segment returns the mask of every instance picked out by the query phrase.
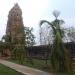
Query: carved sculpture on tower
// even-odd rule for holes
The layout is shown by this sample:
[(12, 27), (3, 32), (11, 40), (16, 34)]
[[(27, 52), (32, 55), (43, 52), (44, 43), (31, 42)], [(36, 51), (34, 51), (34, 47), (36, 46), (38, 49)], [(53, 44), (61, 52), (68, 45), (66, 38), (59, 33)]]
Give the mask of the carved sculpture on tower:
[(19, 41), (23, 42), (24, 40), (23, 41), (24, 33), (24, 28), (22, 16), (22, 12), (18, 4), (16, 3), (14, 6), (9, 12), (7, 24), (6, 31), (6, 35), (10, 36), (11, 38), (11, 42), (14, 42), (15, 40), (21, 42)]

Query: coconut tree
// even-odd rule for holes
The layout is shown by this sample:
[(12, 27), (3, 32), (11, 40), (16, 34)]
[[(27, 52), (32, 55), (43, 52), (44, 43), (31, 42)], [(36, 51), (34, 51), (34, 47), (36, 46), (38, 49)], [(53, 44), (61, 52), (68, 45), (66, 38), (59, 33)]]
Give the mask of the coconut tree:
[(64, 47), (62, 39), (64, 35), (64, 31), (61, 29), (61, 25), (65, 22), (63, 20), (59, 20), (58, 17), (60, 13), (58, 11), (54, 11), (53, 14), (55, 16), (55, 20), (52, 22), (48, 22), (50, 21), (43, 20), (40, 22), (40, 26), (44, 23), (48, 23), (50, 26), (52, 28), (54, 37), (52, 38), (54, 38), (53, 45), (54, 46), (52, 52), (51, 56), (51, 60), (52, 68), (57, 72), (61, 72), (66, 71), (67, 72), (71, 72), (71, 57), (69, 51), (70, 50), (68, 50)]

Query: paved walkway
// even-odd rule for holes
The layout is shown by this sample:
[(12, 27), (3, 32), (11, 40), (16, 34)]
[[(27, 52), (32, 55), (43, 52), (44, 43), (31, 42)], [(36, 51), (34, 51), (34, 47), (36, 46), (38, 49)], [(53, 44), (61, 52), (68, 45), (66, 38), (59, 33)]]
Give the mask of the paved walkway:
[(53, 75), (51, 74), (50, 74), (46, 72), (42, 71), (32, 68), (31, 68), (17, 64), (4, 60), (0, 59), (0, 63), (15, 70), (24, 74), (25, 75)]

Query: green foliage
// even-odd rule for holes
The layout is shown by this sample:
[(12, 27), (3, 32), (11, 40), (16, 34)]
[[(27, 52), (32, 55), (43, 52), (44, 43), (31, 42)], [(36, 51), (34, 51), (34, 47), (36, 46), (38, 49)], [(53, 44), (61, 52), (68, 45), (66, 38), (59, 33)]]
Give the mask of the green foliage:
[(69, 50), (68, 50), (64, 47), (62, 39), (64, 35), (64, 31), (61, 29), (61, 25), (65, 22), (62, 20), (57, 19), (58, 15), (56, 13), (57, 17), (56, 18), (53, 22), (49, 22), (45, 20), (42, 20), (40, 24), (41, 25), (46, 22), (47, 23), (50, 25), (53, 30), (54, 39), (53, 44), (53, 50), (51, 56), (51, 61), (52, 67), (55, 72), (68, 72), (70, 75), (72, 73), (72, 69), (71, 65), (72, 63), (71, 56)]
[(7, 35), (4, 35), (2, 38), (3, 41), (6, 42), (10, 43), (11, 41), (11, 36)]
[(34, 35), (32, 31), (33, 31), (33, 28), (25, 27), (25, 42), (26, 46), (33, 46), (35, 44), (35, 40), (33, 39), (35, 39)]
[(56, 33), (55, 42), (54, 40), (55, 44), (54, 42), (55, 45), (53, 53), (51, 57), (51, 61), (53, 69), (57, 72), (66, 72), (70, 73), (72, 70), (71, 64), (72, 64), (71, 56), (69, 52), (69, 50), (67, 50), (64, 46), (62, 42), (61, 36), (60, 36), (59, 32)]
[[(31, 62), (31, 60), (28, 59), (30, 58), (25, 58), (25, 60), (24, 60), (22, 65), (23, 65), (34, 68), (46, 71), (51, 72), (49, 65), (50, 67), (50, 60), (47, 60), (48, 61), (46, 65), (46, 60), (35, 59), (33, 57)], [(18, 60), (14, 60), (10, 59), (9, 61), (19, 64), (21, 64)], [(33, 63), (33, 64), (32, 65), (32, 63)]]
[(75, 28), (72, 27), (68, 29), (70, 30), (67, 31), (68, 38), (69, 37), (71, 42), (75, 42)]
[(23, 46), (19, 44), (15, 45), (15, 49), (14, 47), (12, 54), (13, 52), (13, 59), (15, 59), (19, 60), (20, 64), (21, 62), (22, 64), (25, 57), (25, 50), (24, 46)]
[(3, 45), (4, 45), (2, 41), (0, 41), (0, 50), (1, 54), (3, 50)]

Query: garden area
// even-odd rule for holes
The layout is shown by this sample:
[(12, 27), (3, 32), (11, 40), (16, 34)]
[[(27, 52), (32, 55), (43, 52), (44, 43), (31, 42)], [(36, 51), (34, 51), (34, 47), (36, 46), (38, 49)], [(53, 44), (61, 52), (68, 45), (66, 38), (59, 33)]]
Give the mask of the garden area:
[[(53, 44), (48, 44), (48, 47), (46, 47), (46, 50), (49, 46), (50, 48), (50, 50), (49, 48), (47, 53), (44, 53), (45, 51), (44, 52), (45, 47), (42, 52), (43, 52), (42, 54), (40, 50), (40, 49), (35, 50), (37, 49), (35, 47), (33, 50), (33, 46), (35, 42), (34, 41), (34, 37), (32, 33), (31, 34), (32, 28), (30, 31), (29, 28), (26, 28), (24, 33), (24, 30), (22, 28), (17, 30), (17, 31), (21, 31), (21, 32), (23, 35), (23, 37), (20, 37), (20, 39), (15, 38), (13, 39), (14, 41), (11, 40), (12, 37), (11, 36), (7, 36), (7, 35), (2, 38), (6, 41), (5, 42), (1, 42), (1, 45), (0, 45), (2, 49), (4, 49), (5, 47), (6, 50), (1, 50), (2, 54), (6, 55), (4, 56), (9, 56), (9, 58), (7, 60), (15, 63), (23, 65), (34, 68), (45, 71), (51, 73), (58, 75), (74, 75), (75, 69), (74, 65), (75, 67), (75, 65), (73, 61), (72, 55), (70, 51), (71, 50), (68, 50), (63, 43), (63, 37), (65, 36), (65, 32), (62, 28), (61, 30), (61, 26), (64, 22), (65, 21), (61, 20), (58, 19), (59, 13), (58, 11), (54, 11), (53, 14), (55, 18), (55, 20), (51, 22), (44, 20), (40, 21), (40, 27), (44, 24), (42, 23), (47, 23), (52, 29), (53, 40)], [(48, 60), (37, 59), (37, 58), (41, 56), (42, 57), (43, 57), (43, 59), (45, 59), (45, 58), (46, 56), (46, 59)], [(28, 52), (28, 49), (25, 47), (31, 47), (32, 50)], [(29, 52), (29, 57), (26, 57), (26, 56)], [(29, 39), (33, 41), (31, 42), (29, 42)], [(27, 37), (26, 39), (25, 35), (27, 34)], [(33, 56), (37, 56), (37, 57), (34, 58)], [(37, 50), (38, 52), (38, 56), (37, 54)], [(29, 35), (28, 35), (27, 33), (29, 33)], [(28, 38), (28, 37), (32, 37), (30, 38)], [(49, 55), (46, 54), (48, 53)], [(38, 47), (40, 47), (39, 45)], [(44, 58), (43, 56), (45, 56)]]
[[(17, 64), (20, 64), (20, 66), (27, 66), (31, 68), (37, 69), (45, 72), (52, 73), (54, 75), (74, 75), (75, 73), (75, 42), (75, 29), (73, 28), (66, 28), (62, 25), (65, 24), (65, 21), (58, 16), (60, 16), (60, 12), (56, 10), (54, 11), (53, 12), (54, 19), (53, 21), (41, 20), (40, 19), (39, 28), (39, 32), (40, 32), (38, 36), (39, 36), (40, 46), (36, 45), (34, 33), (33, 35), (33, 28), (27, 27), (23, 25), (22, 12), (18, 5), (19, 4), (15, 4), (15, 5), (11, 11), (12, 12), (9, 12), (7, 24), (6, 33), (2, 38), (0, 42), (0, 58)], [(22, 74), (1, 64), (0, 65), (0, 75), (22, 75)], [(46, 30), (44, 29), (47, 28)], [(17, 9), (18, 11), (16, 11)], [(17, 12), (17, 14), (15, 13)]]
[[(46, 72), (53, 73), (54, 73), (54, 70), (52, 68), (50, 63), (52, 62), (49, 60), (48, 59), (46, 63), (46, 60), (35, 59), (31, 59), (25, 58), (22, 63), (18, 60), (9, 59), (6, 61), (11, 61), (11, 62), (19, 64), (33, 68), (41, 70)], [(69, 75), (65, 72), (57, 72), (56, 75)], [(75, 63), (73, 63), (72, 66), (73, 71), (75, 72)]]

